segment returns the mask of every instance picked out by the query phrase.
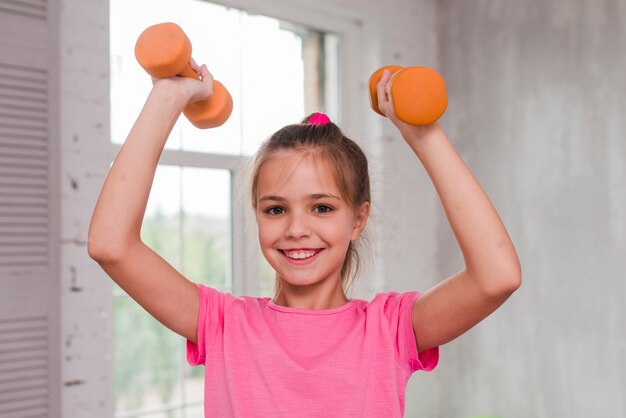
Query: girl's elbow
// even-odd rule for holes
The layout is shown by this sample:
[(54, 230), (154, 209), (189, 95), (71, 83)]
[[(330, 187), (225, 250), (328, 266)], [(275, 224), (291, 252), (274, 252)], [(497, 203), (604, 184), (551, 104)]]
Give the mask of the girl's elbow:
[(101, 264), (118, 260), (126, 253), (127, 245), (117, 245), (112, 243), (108, 240), (101, 237), (92, 236), (90, 235), (87, 242), (87, 251), (90, 258)]
[(516, 267), (511, 275), (511, 280), (513, 288), (513, 292), (520, 288), (522, 283), (522, 272), (521, 265), (517, 263)]
[(501, 273), (499, 275), (503, 293), (508, 297), (509, 296), (519, 289), (522, 283), (522, 271), (521, 264), (517, 255), (514, 250), (507, 257), (502, 259), (498, 269)]
[(483, 283), (483, 292), (490, 300), (505, 300), (521, 287), (522, 277), (520, 269), (502, 273)]
[(507, 285), (505, 292), (509, 295), (511, 295), (521, 287), (522, 282), (521, 275), (516, 275), (518, 276), (513, 276), (508, 280)]
[(521, 268), (518, 268), (502, 276), (502, 281), (501, 285), (500, 294), (508, 297), (520, 288), (522, 283), (522, 279)]
[(88, 238), (87, 250), (89, 257), (98, 262), (102, 262), (113, 259), (118, 256), (114, 250), (114, 249), (104, 245), (101, 240), (94, 239), (91, 237)]

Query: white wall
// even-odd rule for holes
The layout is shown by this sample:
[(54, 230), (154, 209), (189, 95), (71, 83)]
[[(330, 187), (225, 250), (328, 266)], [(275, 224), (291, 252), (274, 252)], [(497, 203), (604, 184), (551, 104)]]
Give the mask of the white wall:
[[(626, 416), (626, 306), (622, 300), (626, 289), (626, 49), (626, 2), (622, 0), (576, 1), (557, 0), (507, 1), (490, 0), (440, 1), (439, 51), (441, 67), (450, 92), (447, 129), (498, 209), (517, 248), (522, 265), (524, 284), (508, 303), (491, 318), (446, 348), (439, 375), (444, 389), (442, 417), (465, 417), (479, 413), (511, 418), (598, 417), (617, 418)], [(457, 244), (441, 231), (440, 253), (453, 255)], [(449, 268), (445, 257), (439, 268), (443, 272)]]
[(62, 418), (94, 417), (111, 417), (113, 413), (112, 324), (112, 297), (111, 282), (101, 269), (87, 254), (87, 233), (92, 212), (111, 160), (109, 153), (109, 93), (108, 0), (93, 1), (65, 0), (56, 11), (58, 15), (60, 39), (59, 43), (60, 73), (59, 81), (60, 127), (60, 235), (58, 242), (60, 246), (61, 357)]

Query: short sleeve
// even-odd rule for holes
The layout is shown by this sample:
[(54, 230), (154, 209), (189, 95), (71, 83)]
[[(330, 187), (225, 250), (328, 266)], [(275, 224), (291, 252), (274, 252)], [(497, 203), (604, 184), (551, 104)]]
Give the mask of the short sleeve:
[(416, 338), (413, 328), (412, 321), (412, 309), (415, 302), (421, 295), (419, 292), (413, 291), (412, 292), (400, 293), (392, 292), (387, 294), (388, 298), (385, 304), (385, 316), (390, 322), (389, 324), (391, 328), (397, 327), (396, 341), (396, 348), (400, 363), (406, 366), (411, 373), (419, 370), (428, 371), (434, 370), (438, 363), (439, 357), (439, 347), (433, 347), (418, 354)]
[(199, 296), (199, 307), (197, 329), (197, 344), (187, 339), (187, 360), (190, 365), (195, 366), (204, 364), (206, 360), (206, 352), (214, 346), (222, 341), (223, 336), (224, 314), (226, 306), (235, 298), (229, 293), (223, 293), (215, 289), (200, 284), (196, 284)]

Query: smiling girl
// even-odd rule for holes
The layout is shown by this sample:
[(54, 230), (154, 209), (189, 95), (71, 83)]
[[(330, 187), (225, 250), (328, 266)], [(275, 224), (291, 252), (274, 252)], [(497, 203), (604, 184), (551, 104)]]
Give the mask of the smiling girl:
[(141, 225), (158, 160), (172, 127), (186, 103), (211, 98), (213, 81), (208, 69), (190, 63), (201, 79), (171, 78), (156, 81), (144, 107), (113, 164), (95, 209), (89, 233), (89, 253), (114, 281), (160, 322), (187, 339), (187, 358), (191, 365), (205, 365), (205, 416), (215, 417), (401, 417), (404, 413), (406, 383), (414, 371), (435, 369), (439, 356), (439, 346), (457, 338), (499, 307), (520, 286), (521, 274), (516, 252), (496, 211), (437, 123), (419, 127), (407, 125), (396, 119), (388, 99), (390, 75), (386, 72), (377, 87), (379, 109), (391, 120), (430, 176), (464, 257), (466, 268), (421, 295), (418, 291), (378, 293), (371, 301), (347, 298), (345, 291), (358, 268), (357, 242), (366, 227), (371, 205), (367, 160), (360, 148), (323, 114), (313, 114), (300, 124), (285, 126), (265, 142), (257, 153), (251, 191), (261, 251), (276, 273), (277, 286), (274, 297), (235, 296), (187, 280), (140, 240)]

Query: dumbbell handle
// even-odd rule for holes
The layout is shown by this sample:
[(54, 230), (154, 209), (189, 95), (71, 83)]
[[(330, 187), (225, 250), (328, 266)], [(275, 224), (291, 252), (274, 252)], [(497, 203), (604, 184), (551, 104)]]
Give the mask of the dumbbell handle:
[(177, 76), (186, 77), (194, 79), (201, 79), (198, 75), (192, 68), (188, 63)]

